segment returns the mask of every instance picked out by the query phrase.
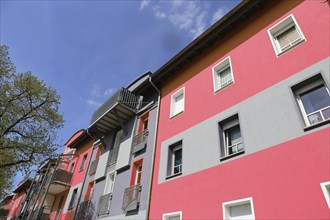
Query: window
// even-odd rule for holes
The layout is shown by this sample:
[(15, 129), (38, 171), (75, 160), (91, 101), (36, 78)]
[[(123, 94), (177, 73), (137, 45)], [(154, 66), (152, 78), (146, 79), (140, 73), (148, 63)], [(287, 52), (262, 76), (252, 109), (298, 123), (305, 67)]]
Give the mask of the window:
[(70, 167), (70, 173), (72, 173), (73, 172), (75, 163), (73, 162)]
[(325, 182), (320, 184), (324, 195), (326, 201), (329, 208), (330, 210), (330, 180), (329, 182)]
[(80, 168), (80, 172), (81, 171), (85, 168), (84, 167), (88, 154), (85, 154), (83, 157)]
[(227, 57), (227, 58), (216, 65), (212, 68), (213, 76), (214, 88), (214, 92), (216, 92), (233, 83), (234, 82), (231, 64), (230, 57)]
[(134, 162), (132, 172), (130, 184), (130, 186), (137, 185), (141, 184), (142, 176), (142, 171), (143, 165), (142, 167), (143, 159), (142, 159), (136, 162)]
[(138, 134), (148, 129), (148, 124), (149, 112), (148, 112), (144, 114), (139, 118)]
[(293, 15), (291, 15), (286, 18), (268, 30), (276, 55), (279, 55), (300, 43), (306, 40), (296, 21)]
[(169, 147), (168, 166), (167, 175), (169, 178), (172, 177), (183, 174), (182, 173), (182, 143), (181, 141)]
[(93, 197), (94, 193), (94, 181), (93, 181), (89, 183), (88, 186), (84, 199), (84, 201), (92, 200), (90, 199)]
[(184, 88), (181, 88), (181, 89), (174, 93), (171, 98), (171, 105), (170, 116), (171, 118), (184, 111)]
[(248, 198), (232, 201), (228, 202), (224, 202), (222, 205), (223, 211), (223, 219), (226, 220), (238, 220), (249, 219), (253, 220), (255, 219), (252, 197)]
[(161, 219), (166, 220), (182, 220), (182, 213), (181, 211), (179, 212), (175, 212), (163, 214), (163, 218)]
[(75, 205), (78, 192), (78, 188), (74, 189), (74, 190), (72, 194), (71, 199), (69, 204), (68, 209), (69, 210), (73, 209)]
[(291, 88), (293, 89), (297, 102), (302, 114), (305, 123), (307, 127), (317, 124), (324, 121), (328, 121), (330, 118), (330, 95), (329, 90), (326, 85), (320, 73), (308, 79)]
[(115, 179), (115, 174), (117, 173), (113, 172), (109, 172), (111, 173), (108, 173), (106, 183), (104, 194), (105, 196), (105, 194), (109, 194), (113, 192), (113, 190)]
[(220, 143), (221, 159), (226, 159), (232, 156), (234, 156), (243, 153), (244, 151), (243, 139), (242, 139), (240, 127), (239, 122), (238, 115), (235, 115), (219, 123), (220, 137)]

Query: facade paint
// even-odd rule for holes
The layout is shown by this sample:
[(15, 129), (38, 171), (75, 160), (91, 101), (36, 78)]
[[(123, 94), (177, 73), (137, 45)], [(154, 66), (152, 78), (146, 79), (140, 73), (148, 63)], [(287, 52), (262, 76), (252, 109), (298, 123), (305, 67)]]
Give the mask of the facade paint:
[[(204, 51), (193, 61), (163, 80), (161, 84), (161, 97), (159, 123), (157, 138), (154, 174), (149, 219), (162, 219), (168, 213), (180, 211), (182, 219), (220, 219), (226, 217), (223, 204), (230, 204), (230, 201), (252, 201), (253, 215), (255, 219), (328, 219), (329, 211), (324, 198), (320, 183), (329, 181), (329, 142), (329, 122), (307, 128), (293, 91), (294, 86), (311, 77), (320, 74), (329, 89), (329, 4), (313, 1), (272, 1), (264, 5), (239, 26), (233, 27), (231, 33)], [(277, 57), (267, 30), (289, 16), (293, 16), (306, 39)], [(220, 146), (222, 145), (220, 123), (236, 114), (245, 151), (234, 157), (222, 159)], [(234, 82), (214, 93), (214, 74), (211, 69), (229, 56)], [(178, 142), (182, 142), (182, 172), (172, 177), (167, 173), (171, 164), (171, 147)], [(170, 118), (172, 94), (185, 87), (184, 100), (184, 112)]]

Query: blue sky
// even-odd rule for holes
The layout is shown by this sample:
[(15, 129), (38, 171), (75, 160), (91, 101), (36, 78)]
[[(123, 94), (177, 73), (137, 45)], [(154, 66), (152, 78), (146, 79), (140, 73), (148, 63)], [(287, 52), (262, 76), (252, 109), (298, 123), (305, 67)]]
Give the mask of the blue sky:
[(240, 2), (236, 1), (213, 0), (191, 1), (176, 0), (168, 1), (151, 1), (147, 0), (139, 1), (115, 1), (111, 0), (89, 1), (81, 1), (77, 0), (65, 1), (56, 0), (48, 1), (36, 1), (0, 0), (0, 43), (8, 45), (11, 58), (19, 72), (31, 71), (48, 85), (56, 89), (61, 98), (60, 112), (64, 114), (65, 126), (58, 134), (59, 138), (59, 143), (63, 144), (79, 129), (87, 129), (93, 112), (120, 87), (124, 87), (140, 75), (148, 71), (154, 72), (186, 46), (195, 38)]

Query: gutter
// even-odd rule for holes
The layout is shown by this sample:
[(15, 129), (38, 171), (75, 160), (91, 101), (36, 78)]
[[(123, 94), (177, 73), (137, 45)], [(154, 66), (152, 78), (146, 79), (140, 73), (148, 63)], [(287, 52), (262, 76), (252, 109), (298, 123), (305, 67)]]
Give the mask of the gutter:
[(158, 127), (158, 122), (160, 107), (160, 96), (161, 92), (160, 91), (152, 81), (151, 78), (151, 76), (149, 76), (149, 81), (153, 88), (157, 91), (158, 95), (157, 108), (156, 120), (155, 133), (152, 154), (152, 161), (151, 174), (149, 183), (149, 187), (147, 199), (147, 206), (146, 215), (146, 219), (149, 219), (150, 211), (151, 194), (152, 190), (152, 186), (154, 171), (155, 162), (156, 148), (157, 139)]

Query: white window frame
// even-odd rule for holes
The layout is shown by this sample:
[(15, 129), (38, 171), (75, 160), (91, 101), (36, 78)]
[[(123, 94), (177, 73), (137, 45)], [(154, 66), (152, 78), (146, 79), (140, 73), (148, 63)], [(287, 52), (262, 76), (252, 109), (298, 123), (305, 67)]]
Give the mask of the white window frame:
[(178, 173), (174, 173), (175, 167), (176, 169), (175, 164), (175, 153), (176, 151), (181, 150), (181, 153), (182, 151), (182, 144), (179, 145), (172, 148), (172, 158), (171, 171), (171, 175), (177, 175), (182, 174), (182, 153), (181, 154), (181, 164), (176, 166), (180, 167), (179, 168), (180, 172)]
[[(230, 157), (241, 153), (245, 151), (243, 137), (242, 138), (241, 127), (239, 122), (239, 118), (238, 117), (221, 125), (222, 127), (223, 146), (224, 153), (225, 154), (222, 158), (221, 156), (222, 159)], [(240, 130), (241, 136), (241, 140), (240, 142), (235, 144), (236, 146), (236, 152), (231, 154), (229, 154), (229, 148), (233, 147), (233, 145), (231, 145), (229, 146), (228, 136), (227, 134), (229, 129), (233, 128), (233, 127), (237, 126), (238, 125)], [(243, 146), (243, 150), (239, 151), (238, 150), (238, 144), (242, 144)]]
[[(244, 219), (255, 220), (255, 215), (254, 210), (253, 201), (252, 197), (247, 197), (249, 198), (244, 198), (242, 199), (225, 202), (222, 203), (223, 217), (224, 220), (240, 220)], [(230, 208), (233, 207), (242, 205), (246, 205), (244, 204), (250, 204), (251, 208), (251, 213), (252, 211), (250, 218), (242, 218), (241, 216), (235, 217), (231, 217), (230, 214)]]
[[(185, 100), (185, 87), (182, 87), (182, 88), (178, 90), (174, 93), (171, 95), (171, 99), (170, 114), (170, 118), (172, 118), (177, 115), (183, 112), (184, 112)], [(183, 105), (182, 110), (176, 111), (174, 111), (175, 104), (176, 104), (175, 100), (178, 96), (182, 95), (183, 95)]]
[[(232, 65), (230, 55), (223, 60), (218, 63), (214, 66), (212, 68), (213, 83), (214, 87), (214, 91), (215, 93), (230, 85), (234, 83), (234, 77)], [(220, 76), (223, 71), (229, 67), (230, 68), (231, 80), (230, 80), (225, 84), (221, 85), (221, 78)]]
[[(306, 41), (306, 39), (297, 22), (293, 14), (291, 14), (273, 26), (269, 29), (268, 28), (268, 33), (273, 47), (276, 55), (278, 57), (285, 52), (289, 50), (302, 42)], [(276, 37), (280, 35), (285, 31), (294, 26), (297, 32), (300, 37), (300, 39), (298, 39), (289, 45), (285, 49), (281, 49), (281, 48)]]
[[(104, 188), (104, 192), (103, 195), (110, 194), (108, 193), (112, 194), (113, 192), (115, 182), (116, 176), (116, 171), (112, 171), (108, 173), (107, 172), (106, 180), (106, 184)], [(112, 187), (111, 185), (110, 191), (108, 187), (110, 179), (110, 176), (113, 176)]]
[(180, 220), (182, 220), (182, 211), (176, 211), (178, 212), (165, 213), (163, 214), (162, 219), (163, 220), (169, 220), (170, 217), (174, 217), (179, 216), (180, 218)]
[[(304, 107), (302, 102), (300, 98), (300, 94), (307, 92), (321, 85), (324, 85), (329, 95), (330, 95), (330, 92), (327, 86), (322, 78), (303, 87), (294, 91), (294, 94), (299, 107), (303, 117), (305, 123), (307, 127), (314, 125), (316, 125), (310, 123), (308, 117), (310, 115), (315, 114), (315, 112), (323, 110), (324, 109), (320, 109), (316, 111), (309, 114), (307, 114)], [(317, 123), (316, 124), (328, 120), (323, 118), (324, 120)], [(323, 115), (321, 112), (321, 116), (323, 117)], [(326, 108), (328, 108), (327, 106)]]
[[(143, 168), (142, 163), (138, 163), (136, 167), (135, 176), (134, 185), (137, 185), (141, 183), (142, 181), (142, 170)], [(140, 183), (138, 183), (138, 178), (140, 175)], [(139, 169), (140, 167), (140, 171)]]
[(327, 182), (320, 183), (321, 188), (323, 192), (325, 199), (330, 210), (330, 181), (329, 181)]

